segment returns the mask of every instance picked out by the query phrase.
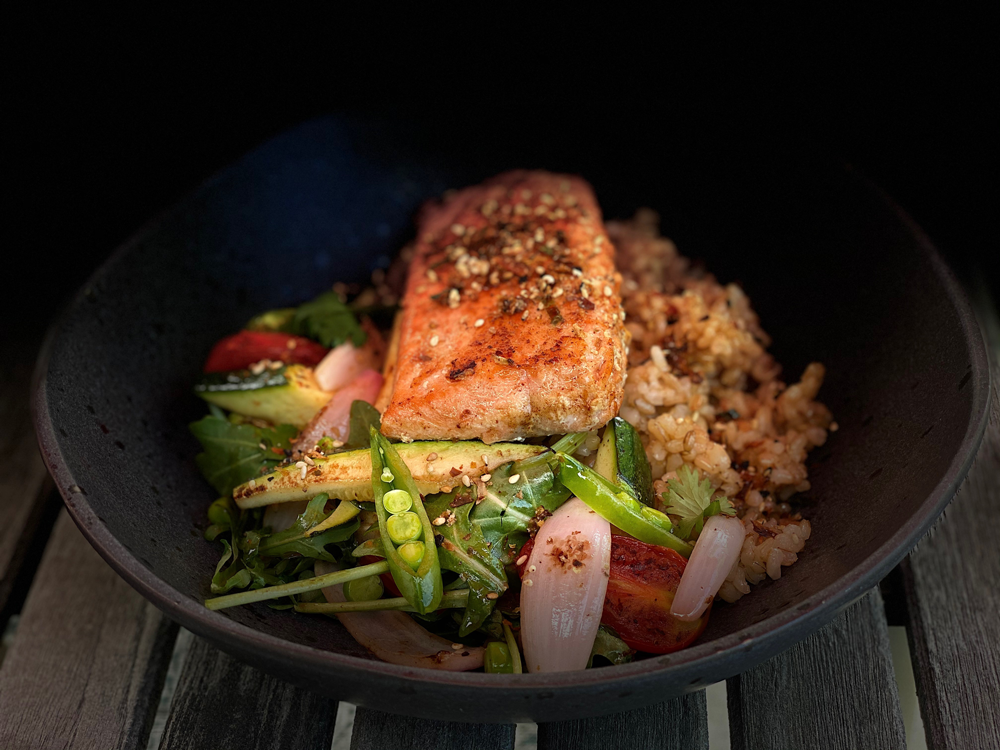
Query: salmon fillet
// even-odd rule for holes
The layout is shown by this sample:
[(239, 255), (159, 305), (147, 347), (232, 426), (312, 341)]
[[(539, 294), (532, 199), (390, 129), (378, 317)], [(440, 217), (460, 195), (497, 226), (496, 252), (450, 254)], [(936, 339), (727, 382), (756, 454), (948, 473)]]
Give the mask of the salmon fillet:
[(424, 208), (418, 222), (418, 231), (403, 301), (391, 395), (381, 421), (385, 435), (401, 439), (482, 439), (485, 443), (595, 429), (615, 417), (622, 402), (628, 340), (613, 247), (605, 232), (599, 207), (589, 184), (577, 177), (537, 171), (513, 171), (453, 194)]

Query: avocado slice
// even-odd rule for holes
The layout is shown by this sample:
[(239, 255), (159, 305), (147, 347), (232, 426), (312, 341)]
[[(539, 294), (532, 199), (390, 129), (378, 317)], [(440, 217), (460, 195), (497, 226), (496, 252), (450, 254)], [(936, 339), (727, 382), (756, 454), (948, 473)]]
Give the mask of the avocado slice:
[(276, 424), (289, 424), (302, 429), (329, 400), (332, 394), (321, 389), (315, 379), (312, 368), (297, 364), (291, 364), (272, 369), (265, 367), (259, 372), (244, 370), (205, 376), (195, 387), (195, 393), (205, 400), (222, 408), (245, 416), (261, 418)]
[[(322, 492), (329, 494), (330, 498), (369, 502), (373, 500), (370, 450), (362, 449), (314, 459), (314, 466), (294, 464), (282, 467), (271, 473), (234, 488), (233, 497), (242, 510), (276, 503), (304, 500)], [(396, 450), (409, 469), (422, 495), (441, 492), (442, 488), (460, 486), (464, 475), (473, 480), (503, 464), (540, 454), (548, 450), (545, 446), (516, 443), (496, 443), (489, 445), (473, 441), (451, 442), (442, 440), (395, 444)], [(306, 474), (303, 479), (302, 466), (306, 466)]]

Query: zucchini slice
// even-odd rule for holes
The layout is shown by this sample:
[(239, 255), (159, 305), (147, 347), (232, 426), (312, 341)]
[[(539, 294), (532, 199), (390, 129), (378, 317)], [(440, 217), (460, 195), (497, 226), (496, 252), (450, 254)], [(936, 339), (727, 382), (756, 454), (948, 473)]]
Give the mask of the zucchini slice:
[[(294, 464), (282, 467), (274, 472), (236, 487), (232, 496), (242, 510), (276, 503), (303, 500), (323, 492), (329, 494), (330, 498), (368, 502), (373, 500), (370, 450), (362, 449), (314, 459), (314, 466)], [(540, 454), (548, 450), (545, 446), (515, 443), (497, 443), (488, 445), (478, 442), (421, 441), (395, 444), (396, 450), (411, 472), (421, 495), (437, 493), (446, 487), (454, 487), (460, 484), (462, 475), (475, 479), (503, 464)]]
[(297, 364), (293, 364), (273, 369), (266, 368), (259, 373), (245, 370), (209, 375), (195, 386), (195, 391), (201, 398), (222, 408), (249, 417), (261, 418), (276, 424), (290, 424), (300, 429), (309, 423), (312, 418), (331, 398), (332, 393), (321, 389), (315, 379), (312, 368)]

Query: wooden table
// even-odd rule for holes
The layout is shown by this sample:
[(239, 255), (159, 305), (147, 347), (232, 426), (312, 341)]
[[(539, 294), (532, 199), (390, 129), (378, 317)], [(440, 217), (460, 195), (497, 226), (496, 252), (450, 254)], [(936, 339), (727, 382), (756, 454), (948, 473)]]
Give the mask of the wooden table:
[[(906, 741), (887, 627), (906, 626), (928, 748), (1000, 748), (1000, 429), (1000, 324), (985, 291), (974, 296), (992, 347), (993, 387), (989, 428), (969, 477), (937, 526), (886, 580), (824, 629), (766, 663), (727, 681), (729, 728), (732, 748), (905, 748)], [(38, 336), (14, 333), (0, 365), (0, 629), (6, 627), (0, 665), (0, 748), (146, 748), (178, 638), (179, 630), (116, 575), (89, 546), (65, 512), (40, 459), (31, 428), (27, 394)], [(338, 708), (335, 702), (288, 685), (232, 659), (190, 634), (181, 633), (181, 645), (188, 644), (158, 748), (296, 748), (331, 748)], [(544, 749), (703, 748), (710, 746), (704, 690), (648, 708), (602, 718), (538, 725), (537, 746)], [(354, 749), (434, 748), (472, 750), (515, 747), (514, 725), (469, 725), (396, 717), (358, 708), (349, 745)]]

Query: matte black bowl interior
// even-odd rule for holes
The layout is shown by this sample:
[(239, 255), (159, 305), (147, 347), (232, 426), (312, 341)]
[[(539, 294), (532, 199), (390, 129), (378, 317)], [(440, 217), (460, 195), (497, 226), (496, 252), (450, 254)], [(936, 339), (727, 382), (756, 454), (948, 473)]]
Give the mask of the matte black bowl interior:
[[(41, 448), (73, 518), (100, 553), (129, 582), (173, 619), (239, 658), (306, 687), (370, 707), (428, 717), (487, 721), (580, 718), (640, 706), (734, 675), (782, 650), (823, 625), (885, 575), (913, 546), (950, 500), (967, 470), (984, 430), (989, 376), (984, 344), (968, 304), (948, 269), (918, 230), (883, 195), (848, 170), (765, 169), (749, 164), (687, 164), (687, 174), (660, 152), (559, 149), (524, 137), (477, 149), (473, 159), (440, 137), (331, 117), (307, 123), (251, 153), (145, 228), (92, 277), (51, 332), (37, 372), (34, 405)], [(620, 667), (547, 675), (496, 676), (407, 669), (372, 660), (334, 620), (272, 611), (261, 605), (210, 613), (202, 605), (219, 551), (201, 538), (212, 493), (193, 463), (198, 447), (186, 426), (205, 412), (190, 387), (211, 344), (262, 309), (294, 304), (341, 280), (363, 280), (412, 234), (412, 214), (422, 200), (518, 165), (576, 172), (593, 182), (607, 217), (628, 216), (637, 206), (653, 206), (662, 214), (664, 232), (724, 281), (741, 280), (776, 343), (772, 349), (792, 381), (812, 359), (825, 363), (828, 374), (821, 395), (841, 427), (809, 460), (812, 489), (803, 502), (815, 532), (798, 563), (733, 606), (717, 605), (705, 635), (689, 650)]]

